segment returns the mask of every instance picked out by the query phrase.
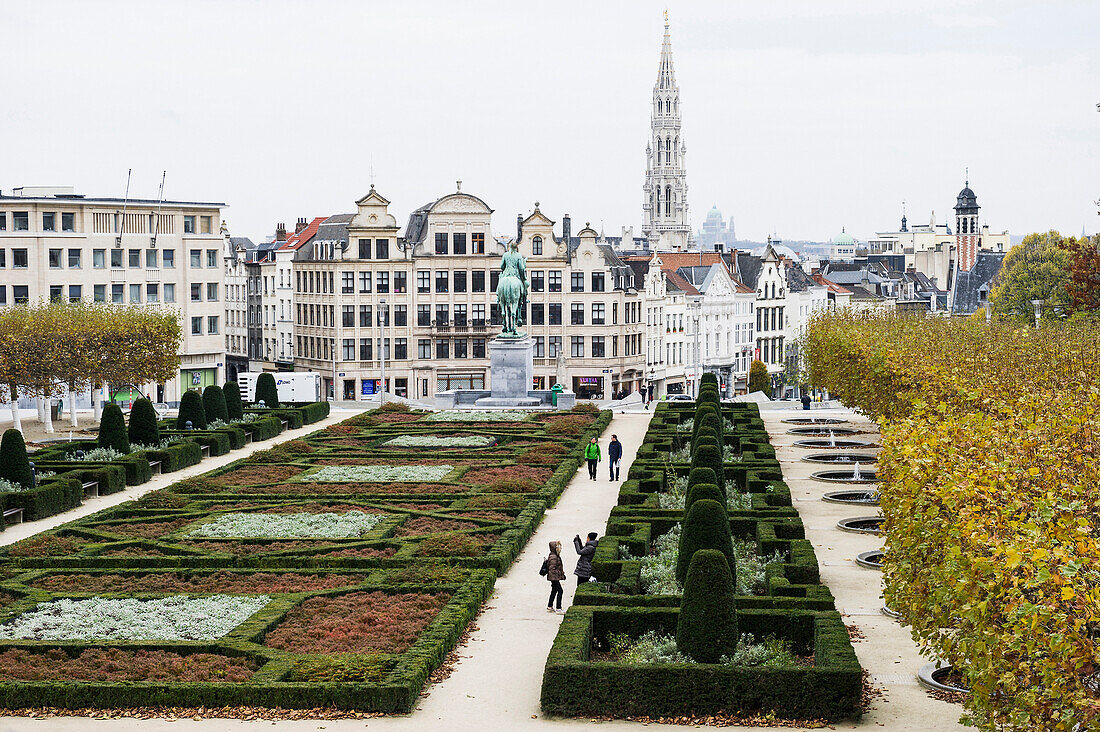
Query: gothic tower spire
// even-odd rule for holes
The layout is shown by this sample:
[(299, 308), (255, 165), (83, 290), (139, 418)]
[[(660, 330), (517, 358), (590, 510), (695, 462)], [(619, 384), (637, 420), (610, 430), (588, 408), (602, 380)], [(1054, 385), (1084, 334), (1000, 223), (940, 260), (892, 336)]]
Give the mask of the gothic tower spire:
[(656, 82), (653, 88), (651, 116), (651, 138), (646, 152), (647, 164), (643, 203), (644, 221), (643, 230), (649, 240), (651, 248), (682, 250), (692, 248), (695, 238), (689, 222), (686, 174), (686, 146), (681, 138), (680, 94), (675, 77), (668, 19), (666, 10), (664, 33)]

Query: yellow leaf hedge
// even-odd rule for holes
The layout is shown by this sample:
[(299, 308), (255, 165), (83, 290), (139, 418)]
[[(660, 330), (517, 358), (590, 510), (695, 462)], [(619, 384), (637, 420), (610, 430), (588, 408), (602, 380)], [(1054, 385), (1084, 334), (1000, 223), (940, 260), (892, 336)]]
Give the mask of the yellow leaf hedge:
[(985, 730), (1100, 730), (1098, 638), (1100, 631), (1100, 334), (1087, 323), (1056, 324), (1036, 330), (1009, 323), (834, 312), (817, 315), (807, 332), (806, 351), (812, 382), (880, 422), (884, 445), (879, 464), (886, 533), (885, 582), (887, 603), (904, 616), (920, 646), (960, 668), (973, 692), (966, 701), (969, 720)]

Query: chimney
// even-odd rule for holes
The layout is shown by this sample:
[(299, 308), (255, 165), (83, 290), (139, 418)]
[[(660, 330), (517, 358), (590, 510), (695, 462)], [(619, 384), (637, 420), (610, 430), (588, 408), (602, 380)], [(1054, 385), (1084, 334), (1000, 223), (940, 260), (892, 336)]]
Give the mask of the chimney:
[(523, 218), (522, 214), (517, 214), (517, 221), (516, 238), (517, 242), (521, 241), (522, 237), (522, 228)]
[(567, 247), (569, 246), (571, 234), (571, 219), (569, 214), (564, 214), (562, 220), (563, 234), (563, 238)]
[(286, 228), (284, 223), (278, 223), (276, 231), (276, 241), (281, 242), (287, 241), (287, 233)]
[(306, 218), (298, 218), (295, 228), (295, 234), (299, 233), (307, 227), (307, 222)]

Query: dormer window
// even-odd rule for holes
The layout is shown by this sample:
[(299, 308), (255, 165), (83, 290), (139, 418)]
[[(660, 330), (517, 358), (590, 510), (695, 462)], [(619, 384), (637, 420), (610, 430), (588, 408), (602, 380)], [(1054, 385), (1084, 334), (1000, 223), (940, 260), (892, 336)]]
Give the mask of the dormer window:
[(532, 240), (532, 251), (533, 255), (543, 255), (543, 240), (541, 236), (534, 236)]

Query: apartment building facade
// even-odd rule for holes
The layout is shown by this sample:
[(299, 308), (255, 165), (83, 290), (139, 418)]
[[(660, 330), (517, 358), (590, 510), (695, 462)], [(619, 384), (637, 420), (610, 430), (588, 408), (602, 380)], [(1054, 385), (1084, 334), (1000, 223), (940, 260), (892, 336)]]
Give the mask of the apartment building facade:
[(225, 377), (224, 235), (221, 218), (222, 203), (163, 201), (148, 199), (94, 198), (75, 193), (72, 187), (22, 187), (0, 197), (0, 307), (42, 300), (66, 299), (90, 302), (138, 304), (178, 311), (183, 331), (179, 374), (165, 383), (134, 385), (157, 402), (177, 402), (184, 391), (222, 382)]

